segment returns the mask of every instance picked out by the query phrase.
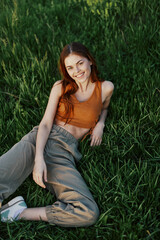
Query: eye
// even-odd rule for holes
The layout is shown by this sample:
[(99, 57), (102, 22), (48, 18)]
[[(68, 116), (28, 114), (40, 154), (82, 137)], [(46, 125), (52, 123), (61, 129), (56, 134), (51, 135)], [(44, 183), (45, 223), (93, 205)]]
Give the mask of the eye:
[(83, 61), (79, 62), (80, 65), (84, 64), (83, 63)]
[(67, 70), (71, 70), (72, 68), (73, 67), (68, 67)]

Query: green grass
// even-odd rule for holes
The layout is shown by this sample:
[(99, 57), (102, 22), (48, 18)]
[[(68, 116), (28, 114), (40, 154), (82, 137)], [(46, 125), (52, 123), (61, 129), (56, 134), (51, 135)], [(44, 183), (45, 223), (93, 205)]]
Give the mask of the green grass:
[[(18, 222), (10, 224), (0, 223), (0, 240), (49, 239), (65, 240), (80, 239), (92, 240), (96, 239), (119, 240), (158, 240), (160, 232), (160, 210), (159, 205), (160, 189), (160, 102), (159, 51), (160, 47), (159, 28), (160, 24), (158, 16), (160, 8), (157, 0), (112, 0), (108, 1), (78, 0), (68, 0), (64, 1), (52, 0), (1, 0), (0, 5), (0, 100), (1, 107), (0, 116), (0, 155), (7, 151), (25, 134), (34, 126), (39, 124), (43, 115), (53, 83), (60, 78), (57, 67), (58, 58), (63, 45), (73, 41), (80, 41), (88, 47), (97, 61), (100, 77), (113, 82), (115, 86), (115, 90), (111, 103), (105, 129), (102, 146), (91, 149), (87, 138), (80, 146), (83, 158), (78, 168), (88, 185), (99, 206), (101, 213), (99, 220), (95, 225), (87, 228), (68, 228), (55, 227), (43, 222)], [(23, 195), (27, 202), (28, 206), (44, 206), (55, 200), (50, 193), (36, 185), (30, 176), (12, 196)]]

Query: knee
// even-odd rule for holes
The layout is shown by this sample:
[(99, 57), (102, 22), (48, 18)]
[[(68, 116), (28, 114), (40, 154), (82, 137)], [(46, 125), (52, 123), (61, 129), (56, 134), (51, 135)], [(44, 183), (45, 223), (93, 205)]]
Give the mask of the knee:
[(23, 136), (21, 140), (23, 141), (21, 142), (25, 141), (23, 142), (28, 142), (29, 143), (33, 146), (35, 147), (36, 145), (37, 129), (35, 126), (33, 130), (32, 130), (24, 136)]
[(93, 207), (92, 205), (92, 212), (91, 210), (89, 214), (87, 226), (90, 226), (96, 223), (98, 219), (100, 214), (97, 204), (95, 203)]

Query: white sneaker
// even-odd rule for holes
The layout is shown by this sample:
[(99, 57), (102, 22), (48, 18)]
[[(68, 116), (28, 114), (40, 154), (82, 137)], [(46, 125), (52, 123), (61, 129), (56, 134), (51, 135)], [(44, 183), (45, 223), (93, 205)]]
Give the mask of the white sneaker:
[(1, 221), (4, 222), (10, 222), (18, 220), (18, 218), (20, 214), (23, 210), (27, 208), (27, 206), (22, 196), (19, 196), (13, 199), (3, 206), (1, 207), (0, 211), (1, 217)]

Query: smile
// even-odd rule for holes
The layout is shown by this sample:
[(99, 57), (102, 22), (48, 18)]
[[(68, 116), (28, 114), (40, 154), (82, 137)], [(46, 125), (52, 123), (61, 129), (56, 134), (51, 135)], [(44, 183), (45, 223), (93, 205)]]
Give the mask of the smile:
[(79, 78), (83, 76), (84, 74), (84, 72), (75, 76), (78, 78)]

